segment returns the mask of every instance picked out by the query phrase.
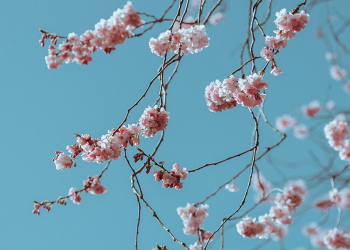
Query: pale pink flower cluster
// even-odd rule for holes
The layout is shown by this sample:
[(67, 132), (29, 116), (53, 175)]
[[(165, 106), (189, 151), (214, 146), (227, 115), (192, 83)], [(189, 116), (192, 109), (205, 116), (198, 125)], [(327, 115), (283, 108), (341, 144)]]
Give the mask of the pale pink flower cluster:
[(102, 194), (108, 191), (107, 190), (104, 186), (101, 185), (98, 175), (97, 177), (97, 175), (94, 177), (88, 176), (88, 180), (84, 180), (83, 182), (84, 188), (85, 191), (90, 193), (91, 194), (97, 195)]
[(308, 137), (309, 135), (309, 130), (307, 126), (303, 124), (298, 124), (293, 127), (293, 133), (295, 137), (302, 140)]
[(302, 113), (307, 117), (315, 117), (322, 109), (321, 104), (317, 101), (315, 100), (310, 103), (302, 106)]
[(268, 46), (263, 48), (260, 53), (261, 57), (268, 61), (272, 61), (271, 71), (270, 73), (276, 76), (283, 72), (281, 69), (277, 67), (276, 63), (274, 60), (274, 58), (276, 51), (287, 46), (288, 39), (295, 37), (296, 33), (305, 28), (309, 18), (309, 14), (305, 13), (303, 10), (299, 13), (292, 14), (291, 12), (287, 12), (286, 9), (282, 9), (280, 12), (276, 12), (276, 19), (274, 22), (279, 30), (273, 31), (276, 33), (276, 37), (268, 36), (265, 37), (265, 42)]
[(216, 25), (222, 21), (224, 20), (224, 14), (222, 12), (218, 12), (210, 16), (209, 21), (210, 24), (212, 25)]
[(280, 224), (290, 224), (293, 222), (293, 218), (291, 216), (298, 206), (300, 206), (304, 199), (306, 195), (306, 187), (304, 181), (300, 180), (292, 181), (288, 183), (287, 187), (285, 187), (282, 194), (280, 193), (277, 194), (274, 200), (275, 206), (271, 207), (270, 212), (270, 216)]
[(286, 234), (286, 230), (287, 230), (286, 226), (282, 225), (275, 224), (271, 217), (267, 216), (269, 215), (265, 215), (263, 216), (259, 216), (259, 221), (256, 220), (256, 218), (252, 218), (248, 216), (244, 218), (238, 223), (236, 225), (238, 233), (244, 237), (245, 238), (253, 238), (266, 239), (270, 237), (271, 237), (275, 240), (277, 240), (283, 238)]
[(348, 231), (346, 230), (339, 230), (336, 228), (329, 230), (321, 231), (318, 226), (314, 231), (309, 231), (311, 232), (306, 234), (311, 237), (311, 241), (312, 245), (316, 248), (321, 248), (326, 247), (329, 249), (350, 249), (350, 235)]
[(201, 245), (196, 242), (195, 241), (194, 245), (191, 245), (189, 246), (190, 250), (202, 250), (202, 245)]
[(347, 126), (347, 122), (341, 119), (335, 119), (325, 126), (324, 130), (325, 134), (325, 136), (328, 140), (329, 144), (334, 150), (339, 151), (339, 155), (341, 160), (350, 161), (350, 145), (349, 140), (346, 140), (346, 138), (349, 134), (348, 128)]
[(350, 93), (350, 82), (348, 82), (344, 84), (343, 87), (343, 88), (346, 93)]
[(288, 114), (286, 114), (282, 116), (276, 118), (276, 127), (279, 131), (284, 132), (285, 132), (293, 128), (297, 123), (297, 119)]
[(126, 148), (129, 142), (130, 146), (139, 145), (139, 134), (142, 132), (140, 127), (134, 124), (127, 127), (123, 125), (116, 131), (114, 128), (112, 131), (108, 131), (108, 134), (102, 136), (100, 140), (98, 139), (92, 139), (90, 135), (87, 134), (83, 135), (79, 135), (75, 134), (77, 137), (77, 143), (67, 146), (66, 149), (72, 154), (68, 156), (62, 152), (56, 152), (56, 156), (53, 160), (56, 166), (56, 170), (62, 170), (71, 168), (72, 165), (76, 166), (76, 163), (74, 161), (78, 155), (82, 152), (82, 160), (89, 162), (94, 162), (101, 163), (110, 160), (118, 160), (120, 156), (122, 151), (121, 146)]
[(338, 81), (339, 81), (343, 80), (347, 73), (346, 70), (341, 68), (337, 65), (334, 65), (330, 67), (330, 73), (332, 78)]
[(149, 137), (153, 137), (158, 131), (162, 131), (165, 130), (168, 124), (169, 120), (169, 114), (164, 108), (160, 108), (159, 109), (157, 105), (153, 107), (153, 108), (149, 106), (149, 107), (145, 109), (143, 113), (139, 119), (139, 124), (144, 136), (147, 138)]
[(329, 101), (325, 104), (326, 109), (328, 110), (332, 110), (336, 108), (336, 105), (334, 101), (331, 100)]
[(340, 248), (350, 249), (350, 236), (349, 232), (345, 230), (341, 230), (341, 231), (336, 228), (334, 228), (334, 229), (326, 231), (324, 234), (324, 242), (326, 246), (330, 249), (342, 249)]
[(178, 31), (172, 33), (169, 29), (165, 32), (161, 33), (157, 39), (153, 38), (150, 39), (149, 44), (152, 53), (159, 55), (157, 56), (162, 56), (163, 52), (167, 54), (173, 52), (176, 54), (180, 53), (186, 55), (189, 53), (197, 53), (201, 51), (205, 47), (209, 46), (209, 39), (206, 34), (204, 25), (189, 26), (191, 27), (182, 28)]
[[(183, 230), (185, 234), (190, 235), (195, 235), (199, 230), (201, 237), (200, 243), (203, 243), (208, 240), (212, 233), (204, 230), (205, 229), (200, 228), (200, 225), (203, 224), (204, 220), (208, 215), (207, 211), (209, 207), (206, 203), (206, 205), (195, 206), (194, 204), (190, 204), (188, 203), (186, 207), (181, 207), (177, 208), (177, 212), (180, 217), (183, 221), (183, 223), (185, 227)], [(194, 247), (200, 247), (195, 245), (192, 249), (197, 249)], [(214, 238), (212, 236), (211, 240)]]
[(69, 189), (69, 191), (68, 195), (74, 204), (75, 204), (79, 205), (81, 201), (81, 196), (76, 192), (75, 187), (74, 189), (73, 187)]
[(88, 30), (79, 37), (74, 33), (69, 34), (65, 43), (60, 44), (57, 51), (53, 46), (49, 46), (49, 55), (45, 58), (48, 68), (51, 69), (60, 67), (64, 60), (67, 64), (74, 61), (81, 65), (86, 64), (92, 60), (91, 54), (99, 49), (104, 51), (105, 53), (109, 53), (114, 50), (116, 45), (124, 43), (125, 39), (131, 36), (132, 34), (131, 30), (143, 24), (144, 22), (135, 10), (134, 10), (130, 1), (123, 7), (125, 8), (116, 10), (108, 20), (101, 19), (101, 21), (96, 24), (94, 30)]
[(337, 58), (336, 54), (335, 54), (331, 52), (326, 52), (325, 57), (327, 61), (335, 61)]
[(156, 181), (158, 181), (158, 182), (162, 180), (163, 182), (162, 186), (165, 188), (169, 188), (168, 187), (177, 189), (178, 190), (182, 188), (184, 183), (180, 182), (180, 180), (182, 180), (186, 179), (188, 172), (186, 168), (181, 169), (178, 163), (173, 164), (173, 169), (169, 172), (163, 170), (163, 169), (158, 171), (156, 170), (155, 169), (153, 173)]
[(205, 92), (205, 97), (210, 111), (215, 112), (220, 112), (226, 109), (230, 109), (234, 108), (238, 104), (242, 104), (242, 106), (253, 107), (259, 105), (265, 97), (265, 94), (259, 93), (267, 88), (269, 84), (263, 80), (262, 76), (255, 73), (253, 75), (249, 75), (246, 79), (238, 78), (231, 76), (223, 81), (222, 83), (218, 80), (212, 82), (206, 87)]
[(343, 209), (350, 209), (350, 189), (348, 188), (341, 189), (340, 191), (334, 188), (329, 192), (328, 196), (323, 198), (317, 202), (316, 202), (315, 206), (321, 209), (326, 210), (337, 204)]
[(298, 122), (296, 118), (294, 118), (288, 114), (286, 114), (284, 115), (276, 118), (276, 128), (283, 133), (289, 131), (291, 128), (293, 131), (293, 133), (296, 138), (301, 139), (301, 140), (306, 138), (309, 134), (309, 130), (307, 126), (303, 124), (298, 124)]
[(274, 199), (275, 205), (271, 207), (269, 215), (260, 216), (258, 221), (254, 218), (247, 216), (241, 221), (236, 225), (238, 233), (244, 237), (251, 238), (264, 238), (266, 239), (270, 237), (277, 240), (283, 238), (286, 234), (287, 227), (285, 226), (292, 223), (293, 219), (291, 216), (292, 212), (295, 211), (298, 206), (300, 206), (306, 194), (306, 188), (304, 182), (301, 180), (297, 180), (288, 183), (284, 189), (282, 194), (278, 193)]
[(225, 189), (228, 189), (229, 192), (236, 192), (240, 189), (234, 184), (234, 180), (233, 182), (226, 185), (225, 184)]
[(102, 136), (100, 140), (96, 139), (92, 139), (90, 135), (86, 134), (78, 137), (77, 140), (78, 143), (84, 151), (82, 154), (82, 160), (89, 162), (96, 162), (100, 164), (105, 161), (112, 160), (118, 160), (121, 154), (122, 150), (119, 145), (116, 141), (116, 137), (111, 134), (111, 132)]
[(57, 154), (55, 158), (53, 158), (54, 164), (55, 162), (56, 168), (57, 170), (61, 170), (70, 169), (72, 166), (73, 162), (70, 156), (67, 156), (64, 152), (60, 152), (56, 151), (56, 155)]

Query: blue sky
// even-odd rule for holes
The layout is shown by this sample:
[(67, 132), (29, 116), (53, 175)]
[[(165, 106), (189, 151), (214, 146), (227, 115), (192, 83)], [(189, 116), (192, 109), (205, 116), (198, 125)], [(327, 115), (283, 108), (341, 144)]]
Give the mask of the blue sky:
[[(57, 70), (47, 70), (44, 58), (47, 54), (47, 47), (41, 48), (38, 42), (40, 38), (39, 28), (62, 35), (72, 32), (79, 34), (92, 27), (102, 18), (108, 19), (117, 8), (122, 8), (126, 1), (38, 0), (33, 2), (23, 1), (3, 1), (0, 5), (1, 32), (4, 37), (0, 42), (1, 58), (0, 66), (1, 85), (0, 100), (2, 150), (2, 173), (0, 249), (133, 249), (137, 216), (137, 203), (130, 187), (130, 170), (123, 159), (113, 162), (101, 181), (109, 190), (101, 196), (83, 195), (81, 205), (77, 206), (70, 202), (64, 207), (55, 205), (49, 213), (43, 210), (39, 217), (31, 214), (33, 207), (32, 200), (53, 199), (67, 194), (70, 187), (80, 188), (86, 178), (100, 173), (105, 164), (89, 163), (78, 160), (78, 167), (64, 171), (57, 171), (52, 160), (56, 150), (62, 151), (76, 141), (72, 133), (89, 134), (96, 139), (121, 123), (127, 110), (139, 97), (156, 73), (163, 59), (151, 53), (148, 44), (149, 39), (166, 30), (170, 23), (160, 24), (140, 38), (128, 39), (108, 56), (100, 51), (93, 54), (93, 61), (87, 66), (68, 64)], [(205, 87), (212, 81), (224, 78), (239, 66), (239, 51), (241, 43), (245, 39), (248, 7), (247, 1), (231, 1), (224, 21), (215, 27), (207, 27), (207, 33), (210, 38), (210, 46), (197, 54), (184, 56), (180, 66), (180, 70), (169, 87), (167, 108), (170, 113), (170, 122), (165, 134), (165, 140), (155, 159), (164, 161), (169, 170), (175, 162), (188, 169), (193, 169), (210, 162), (214, 162), (243, 151), (249, 148), (254, 124), (247, 108), (239, 106), (221, 113), (213, 113), (208, 110), (204, 96)], [(314, 122), (303, 118), (299, 107), (316, 99), (324, 103), (328, 87), (332, 86), (330, 97), (340, 107), (349, 108), (349, 96), (343, 91), (340, 83), (332, 79), (329, 74), (329, 63), (324, 58), (327, 49), (323, 42), (315, 38), (315, 31), (320, 27), (325, 27), (325, 6), (321, 4), (312, 10), (309, 24), (277, 55), (276, 60), (283, 73), (277, 77), (267, 74), (263, 79), (269, 82), (265, 111), (271, 122), (278, 116), (289, 112), (310, 127)], [(188, 176), (182, 190), (165, 189), (150, 175), (142, 174), (140, 179), (146, 199), (176, 236), (188, 245), (194, 243), (197, 238), (182, 234), (183, 223), (176, 213), (177, 207), (200, 201), (235, 174), (250, 161), (249, 154), (217, 166), (212, 166)], [(240, 192), (230, 193), (223, 189), (216, 197), (209, 200), (209, 215), (204, 224), (205, 230), (214, 231), (220, 224), (221, 218), (226, 217), (240, 204), (248, 178), (247, 172), (235, 181)], [(152, 249), (157, 242), (171, 249), (181, 249), (160, 226), (147, 208), (143, 205), (139, 241), (140, 249)], [(299, 141), (290, 134), (284, 144), (272, 152), (272, 156), (288, 161), (308, 158), (308, 149), (312, 148), (324, 163), (327, 159), (311, 140)], [(306, 217), (296, 219), (296, 225), (290, 228), (290, 235), (285, 239), (286, 250), (308, 245), (308, 240), (301, 235), (300, 226), (320, 216), (316, 213), (309, 213)], [(238, 249), (250, 249), (260, 241), (244, 239), (234, 229), (227, 230), (225, 241), (228, 250), (233, 244)], [(137, 1), (132, 2), (136, 10), (159, 16), (170, 1)], [(136, 123), (145, 108), (153, 103), (158, 94), (158, 81), (146, 97), (130, 114), (127, 123)], [(280, 138), (261, 122), (261, 152), (265, 146), (274, 144)], [(282, 189), (281, 178), (266, 161), (262, 160), (257, 166), (266, 176)], [(350, 1), (331, 1), (329, 6), (335, 19), (337, 11), (347, 17)], [(282, 169), (286, 176), (298, 176), (311, 173), (317, 169), (309, 163), (296, 169)], [(273, 1), (272, 15), (283, 8), (292, 9), (301, 1)], [(140, 148), (151, 153), (160, 135), (150, 139), (141, 138)], [(268, 212), (270, 205), (263, 205), (249, 215), (258, 216)], [(350, 72), (349, 56), (341, 55), (342, 66)], [(263, 30), (273, 36), (273, 16)], [(260, 35), (256, 43), (256, 55), (264, 44)], [(330, 187), (324, 184), (314, 194), (326, 193)], [(254, 192), (250, 192), (245, 208), (252, 206)], [(261, 249), (279, 249), (278, 243), (273, 242)], [(264, 0), (257, 16), (264, 17), (266, 4)], [(350, 37), (348, 31), (340, 36), (347, 46)], [(210, 249), (219, 249), (219, 234)], [(341, 49), (332, 41), (334, 52), (341, 54)], [(130, 159), (136, 151), (132, 147), (128, 149)], [(313, 198), (312, 191), (307, 201), (311, 202)], [(330, 218), (335, 218), (337, 212), (333, 211)], [(167, 17), (174, 17), (174, 9)], [(339, 28), (341, 21), (333, 21)], [(337, 160), (340, 169), (343, 163)], [(235, 226), (236, 221), (226, 227)]]

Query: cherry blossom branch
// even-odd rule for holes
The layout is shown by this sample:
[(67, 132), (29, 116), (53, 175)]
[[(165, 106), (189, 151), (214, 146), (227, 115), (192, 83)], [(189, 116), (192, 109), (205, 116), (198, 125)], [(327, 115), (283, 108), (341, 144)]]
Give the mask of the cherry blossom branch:
[(335, 31), (330, 19), (330, 12), (329, 8), (326, 7), (327, 19), (327, 23), (332, 34), (335, 40), (346, 54), (348, 53), (348, 51), (346, 47), (341, 41)]
[(253, 174), (254, 167), (256, 159), (256, 154), (259, 143), (259, 133), (258, 122), (253, 112), (250, 107), (249, 110), (255, 123), (256, 138), (255, 143), (256, 148), (253, 151), (251, 165), (251, 170), (250, 174), (249, 179), (245, 193), (240, 205), (239, 206), (228, 218), (225, 218), (221, 224), (213, 233), (208, 239), (206, 244), (204, 248), (204, 250), (206, 249), (210, 241), (214, 236), (226, 222), (242, 208), (245, 203), (246, 198), (250, 187)]
[[(140, 198), (149, 209), (152, 212), (153, 218), (154, 216), (162, 228), (163, 227), (168, 234), (172, 237), (173, 241), (175, 241), (185, 248), (185, 249), (190, 250), (185, 243), (178, 240), (164, 224), (160, 219), (159, 217), (153, 208), (149, 205), (147, 201), (145, 200), (143, 195), (139, 194), (134, 185), (132, 185), (132, 188), (135, 194), (136, 195)], [(133, 170), (134, 174), (133, 174), (137, 180), (136, 172), (134, 171), (126, 154), (126, 150), (123, 152), (125, 152), (124, 156), (130, 168)]]
[(154, 21), (151, 26), (145, 29), (145, 30), (138, 34), (133, 35), (132, 37), (136, 37), (141, 36), (147, 32), (148, 31), (152, 29), (156, 23), (161, 22), (163, 21), (165, 16), (170, 10), (173, 6), (175, 4), (176, 0), (173, 0), (166, 10), (163, 13), (160, 18)]
[(146, 95), (148, 91), (152, 85), (155, 80), (159, 77), (164, 70), (174, 62), (180, 60), (178, 56), (177, 59), (173, 59), (178, 55), (173, 55), (164, 66), (162, 70), (149, 82), (149, 84), (144, 92), (138, 100), (128, 109), (126, 114), (123, 120), (116, 130), (114, 131), (112, 135), (114, 135), (117, 131), (126, 121), (128, 117), (130, 112), (134, 107), (138, 105), (138, 104)]
[(256, 145), (251, 148), (245, 151), (240, 153), (233, 156), (231, 156), (227, 158), (217, 162), (211, 163), (209, 163), (195, 169), (187, 171), (190, 173), (197, 171), (204, 168), (208, 166), (215, 165), (217, 165), (228, 160), (238, 157), (247, 153), (254, 150), (257, 146)]

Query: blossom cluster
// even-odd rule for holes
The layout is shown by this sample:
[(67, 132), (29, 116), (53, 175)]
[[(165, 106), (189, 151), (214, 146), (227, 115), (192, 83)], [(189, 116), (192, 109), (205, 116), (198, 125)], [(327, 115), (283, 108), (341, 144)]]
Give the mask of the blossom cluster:
[(296, 118), (293, 117), (288, 114), (286, 114), (282, 116), (276, 118), (276, 128), (280, 131), (284, 133), (292, 129), (293, 131), (294, 136), (299, 139), (305, 139), (309, 134), (309, 130), (305, 124), (299, 124)]
[[(102, 19), (95, 26), (94, 30), (88, 30), (79, 37), (74, 33), (69, 33), (65, 42), (59, 44), (57, 51), (54, 46), (49, 46), (49, 54), (45, 58), (45, 60), (49, 69), (56, 69), (60, 67), (64, 60), (66, 63), (75, 62), (82, 65), (87, 64), (92, 60), (91, 54), (99, 49), (109, 54), (113, 49), (114, 51), (116, 45), (124, 43), (125, 39), (130, 37), (132, 34), (131, 30), (136, 27), (141, 26), (144, 22), (135, 10), (134, 10), (130, 1), (128, 1), (124, 8), (116, 10), (108, 20)], [(52, 36), (45, 32), (39, 42), (43, 44), (46, 38), (51, 38)], [(53, 43), (57, 44), (57, 36), (54, 36)]]
[(67, 146), (66, 148), (72, 155), (67, 155), (63, 152), (56, 151), (56, 156), (53, 160), (56, 166), (56, 170), (63, 170), (71, 168), (74, 161), (74, 166), (76, 166), (75, 160), (78, 155), (82, 152), (82, 158), (84, 161), (101, 163), (105, 161), (112, 160), (117, 160), (120, 156), (122, 151), (121, 146), (125, 148), (127, 147), (128, 143), (132, 146), (135, 145), (139, 145), (139, 135), (141, 132), (141, 128), (134, 124), (127, 127), (123, 125), (117, 130), (114, 129), (107, 134), (102, 136), (101, 139), (92, 139), (89, 134), (82, 135), (74, 134), (77, 138), (77, 143)]
[(347, 122), (341, 118), (337, 118), (326, 125), (324, 129), (325, 135), (325, 136), (328, 140), (329, 144), (334, 150), (339, 151), (339, 155), (340, 159), (346, 161), (350, 161), (350, 140), (345, 139), (349, 134), (349, 132), (347, 126)]
[(304, 233), (305, 235), (310, 237), (311, 244), (316, 248), (321, 248), (326, 247), (329, 249), (350, 249), (350, 233), (346, 230), (339, 230), (335, 228), (328, 230), (321, 230), (320, 226), (316, 223), (312, 223), (304, 227)]
[(242, 104), (242, 106), (253, 107), (259, 105), (265, 97), (265, 94), (259, 93), (267, 88), (269, 84), (263, 80), (262, 76), (255, 73), (245, 78), (238, 78), (231, 76), (222, 82), (218, 80), (212, 82), (206, 87), (205, 91), (205, 95), (206, 101), (210, 111), (215, 112), (221, 112), (226, 109), (230, 109), (234, 108), (238, 104)]
[[(212, 232), (206, 231), (202, 228), (200, 228), (200, 225), (203, 224), (204, 220), (208, 215), (207, 211), (209, 207), (209, 205), (200, 205), (199, 207), (188, 203), (186, 207), (181, 207), (177, 208), (177, 212), (178, 214), (182, 220), (185, 227), (183, 230), (185, 234), (190, 235), (194, 235), (198, 234), (199, 239), (199, 243), (204, 243), (212, 236)], [(195, 250), (195, 249), (199, 247), (196, 243), (195, 245), (191, 247)], [(210, 241), (212, 241), (214, 237), (212, 237)]]
[(163, 108), (159, 108), (156, 104), (154, 107), (150, 107), (150, 106), (144, 110), (144, 112), (139, 119), (139, 124), (145, 138), (152, 137), (159, 131), (161, 131), (165, 130), (168, 124), (169, 120), (169, 112), (168, 112)]
[(67, 205), (67, 201), (66, 203), (67, 197), (71, 199), (73, 203), (79, 205), (81, 201), (81, 197), (79, 194), (84, 191), (95, 195), (98, 194), (102, 194), (104, 193), (108, 190), (101, 184), (98, 176), (92, 177), (88, 176), (88, 180), (84, 180), (83, 182), (84, 188), (80, 190), (76, 190), (76, 189), (72, 187), (69, 189), (68, 196), (64, 197), (60, 197), (55, 201), (51, 201), (51, 202), (44, 200), (44, 201), (39, 203), (39, 202), (34, 201), (34, 207), (33, 214), (41, 215), (39, 210), (42, 206), (45, 210), (50, 211), (53, 204), (55, 203), (63, 205)]
[(338, 204), (342, 209), (350, 209), (350, 189), (348, 188), (344, 188), (339, 191), (337, 190), (339, 189), (334, 188), (329, 192), (328, 196), (325, 197), (321, 199), (315, 203), (315, 207), (319, 208), (323, 210), (326, 210)]
[(287, 46), (288, 40), (295, 37), (296, 33), (300, 31), (305, 28), (309, 18), (309, 14), (305, 13), (303, 10), (299, 13), (286, 12), (286, 9), (282, 9), (281, 11), (276, 13), (276, 17), (277, 17), (274, 21), (278, 29), (274, 31), (277, 35), (274, 37), (266, 35), (265, 39), (265, 43), (268, 45), (262, 49), (260, 53), (263, 58), (267, 61), (271, 61), (272, 63), (271, 69), (271, 74), (278, 75), (283, 71), (277, 67), (274, 57), (277, 51), (278, 50)]
[(286, 233), (287, 228), (286, 226), (291, 224), (293, 220), (291, 216), (298, 206), (300, 206), (306, 194), (306, 188), (304, 182), (301, 180), (296, 180), (298, 181), (289, 182), (284, 189), (282, 194), (278, 193), (274, 199), (274, 206), (272, 206), (268, 215), (260, 216), (258, 221), (254, 218), (247, 216), (241, 221), (236, 225), (238, 233), (247, 238), (264, 238), (266, 239), (270, 237), (274, 239), (280, 239), (284, 237)]
[(178, 190), (182, 188), (184, 183), (180, 182), (180, 180), (182, 180), (186, 179), (188, 172), (186, 168), (181, 169), (178, 163), (173, 164), (173, 169), (169, 172), (163, 169), (158, 171), (154, 170), (153, 174), (155, 178), (156, 181), (158, 182), (162, 180), (163, 182), (162, 186), (165, 188), (169, 188), (168, 187), (177, 189)]
[(149, 44), (152, 53), (162, 56), (163, 52), (167, 54), (173, 52), (176, 54), (182, 54), (186, 55), (190, 53), (192, 54), (200, 52), (204, 48), (209, 46), (209, 38), (207, 37), (206, 30), (204, 25), (194, 25), (196, 26), (184, 27), (177, 31), (172, 32), (169, 30), (160, 34), (157, 38), (150, 38)]

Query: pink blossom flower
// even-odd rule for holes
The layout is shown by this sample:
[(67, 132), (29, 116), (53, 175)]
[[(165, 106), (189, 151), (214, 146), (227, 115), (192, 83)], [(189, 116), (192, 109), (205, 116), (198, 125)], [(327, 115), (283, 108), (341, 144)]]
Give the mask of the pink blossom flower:
[[(53, 68), (57, 68), (61, 66), (63, 61), (69, 63), (74, 61), (79, 64), (88, 64), (92, 59), (91, 54), (98, 49), (102, 50), (106, 53), (110, 53), (114, 50), (116, 45), (124, 43), (125, 39), (130, 37), (132, 34), (131, 30), (135, 27), (141, 26), (144, 22), (136, 11), (134, 10), (130, 1), (128, 1), (124, 8), (116, 10), (108, 20), (102, 19), (95, 26), (94, 31), (88, 30), (79, 37), (74, 33), (67, 34), (67, 43), (60, 44), (57, 53), (53, 48), (49, 49), (49, 56), (45, 57), (46, 62), (49, 69)], [(43, 44), (43, 39), (39, 41)]]
[(345, 70), (341, 68), (337, 65), (332, 65), (330, 69), (330, 73), (332, 78), (339, 81), (343, 79), (346, 75), (347, 74), (346, 70)]
[(212, 25), (216, 25), (220, 22), (224, 20), (224, 14), (222, 12), (218, 12), (210, 16), (209, 21), (210, 24)]
[(335, 61), (337, 58), (336, 54), (335, 54), (331, 52), (326, 52), (325, 57), (327, 61)]
[(317, 235), (319, 232), (319, 225), (316, 223), (314, 222), (309, 224), (305, 226), (304, 226), (303, 230), (303, 234), (306, 235)]
[(56, 152), (57, 154), (55, 158), (53, 160), (56, 166), (57, 171), (58, 170), (62, 170), (69, 169), (71, 168), (73, 163), (71, 157), (66, 155), (64, 152)]
[(189, 246), (190, 250), (202, 250), (202, 245), (197, 244), (197, 243), (196, 241), (194, 245), (191, 245)]
[(198, 230), (200, 225), (203, 224), (204, 220), (208, 215), (207, 211), (209, 207), (206, 203), (206, 205), (200, 205), (200, 207), (197, 207), (193, 205), (195, 204), (190, 204), (188, 203), (186, 207), (181, 207), (177, 208), (177, 212), (180, 217), (183, 221), (183, 223), (185, 227), (183, 230), (185, 234), (190, 235), (194, 235), (196, 234)]
[[(209, 110), (213, 112), (221, 112), (226, 109), (230, 109), (234, 108), (237, 104), (237, 102), (234, 97), (232, 92), (232, 85), (228, 84), (228, 81), (225, 82), (226, 78), (222, 84), (219, 80), (214, 81), (216, 82), (211, 82), (209, 86), (206, 87), (205, 92), (205, 96), (208, 107), (209, 105)], [(238, 85), (236, 81), (235, 82), (233, 88), (234, 88), (238, 89)]]
[(345, 140), (344, 143), (344, 147), (340, 150), (339, 155), (340, 159), (346, 161), (350, 161), (350, 140)]
[(155, 170), (154, 171), (153, 173), (156, 181), (160, 181), (163, 180), (163, 185), (161, 185), (165, 188), (169, 188), (167, 187), (173, 188), (173, 187), (178, 190), (182, 188), (184, 183), (180, 182), (180, 180), (182, 180), (186, 179), (188, 172), (186, 168), (181, 169), (178, 163), (173, 164), (173, 169), (169, 172), (163, 170), (163, 169), (159, 171)]
[(276, 127), (279, 131), (284, 132), (285, 132), (291, 129), (297, 124), (297, 120), (289, 115), (290, 114), (286, 114), (284, 115), (276, 118)]
[(333, 206), (335, 203), (332, 202), (329, 198), (330, 197), (326, 197), (322, 199), (315, 203), (315, 207), (320, 208), (318, 209), (326, 210)]
[(265, 42), (270, 48), (278, 50), (282, 47), (283, 48), (285, 48), (287, 45), (288, 40), (286, 39), (281, 38), (277, 37), (272, 37), (267, 35), (265, 39)]
[[(213, 233), (208, 231), (200, 230), (201, 232), (201, 239), (200, 243), (204, 243), (208, 241), (208, 240), (213, 234)], [(212, 241), (213, 241), (214, 237), (213, 237), (209, 240)]]
[(277, 28), (281, 30), (288, 31), (291, 27), (290, 23), (292, 19), (293, 15), (286, 11), (286, 9), (285, 8), (280, 11), (281, 12), (276, 12), (276, 17), (277, 17), (274, 22), (276, 24)]
[(78, 194), (75, 189), (75, 187), (74, 189), (73, 187), (69, 189), (68, 197), (69, 195), (70, 197), (70, 198), (74, 204), (75, 204), (79, 205), (81, 201), (81, 196), (79, 195)]
[(240, 222), (236, 224), (237, 229), (238, 233), (244, 237), (245, 238), (254, 238), (262, 236), (264, 237), (265, 224), (258, 222), (257, 222), (255, 218), (252, 218), (247, 215), (247, 216), (243, 218)]
[(300, 30), (305, 28), (309, 18), (310, 17), (309, 14), (305, 13), (305, 11), (303, 10), (299, 13), (295, 13), (292, 17), (290, 23), (290, 29), (294, 31), (295, 32), (299, 32)]
[(329, 101), (325, 104), (325, 106), (327, 110), (331, 110), (335, 109), (336, 105), (334, 101), (331, 100)]
[(169, 120), (169, 114), (164, 108), (160, 108), (159, 109), (157, 105), (153, 108), (149, 107), (144, 110), (144, 112), (139, 119), (139, 124), (144, 136), (147, 138), (149, 137), (153, 137), (158, 131), (162, 131), (165, 130), (168, 124)]
[(341, 199), (341, 197), (337, 189), (335, 188), (333, 188), (329, 193), (330, 201), (331, 201), (336, 204), (340, 203)]
[(305, 116), (309, 117), (313, 117), (317, 114), (322, 110), (320, 103), (317, 101), (312, 101), (311, 103), (302, 106), (302, 111)]
[(325, 126), (324, 129), (325, 137), (327, 138), (330, 145), (334, 150), (339, 151), (344, 147), (345, 138), (349, 135), (349, 133), (346, 122), (338, 119), (335, 119)]
[(201, 51), (205, 47), (209, 46), (209, 39), (206, 34), (204, 25), (196, 25), (185, 28), (185, 26), (178, 31), (171, 33), (170, 30), (165, 32), (161, 33), (157, 39), (153, 38), (150, 39), (149, 43), (150, 49), (151, 47), (151, 52), (157, 54), (158, 56), (162, 56), (163, 52), (168, 53), (174, 52), (174, 53), (179, 55), (180, 51), (185, 55), (189, 53), (197, 53)]
[(236, 192), (240, 189), (236, 186), (235, 187), (234, 180), (232, 183), (225, 185), (225, 189), (228, 189), (229, 192)]
[(346, 209), (350, 209), (350, 189), (346, 188), (345, 188), (339, 191), (341, 192), (339, 192), (340, 198), (340, 204), (339, 202), (340, 207)]
[(350, 82), (348, 82), (343, 85), (343, 89), (346, 93), (350, 93)]
[(272, 69), (270, 73), (274, 75), (275, 76), (276, 76), (282, 73), (282, 70), (278, 67), (275, 65), (271, 67)]
[(336, 228), (334, 228), (334, 229), (326, 231), (324, 237), (324, 242), (329, 249), (339, 249), (341, 248), (350, 249), (350, 237), (349, 233), (344, 231), (340, 231)]
[(295, 137), (302, 140), (308, 137), (309, 133), (307, 126), (303, 124), (299, 124), (301, 125), (297, 125), (293, 127), (293, 133)]
[(104, 186), (103, 187), (100, 183), (99, 177), (96, 175), (97, 176), (93, 177), (88, 176), (88, 180), (84, 180), (83, 183), (85, 190), (85, 191), (90, 193), (91, 194), (97, 195), (102, 194), (108, 191), (107, 190)]
[(265, 59), (266, 61), (270, 61), (274, 59), (275, 54), (270, 50), (268, 46), (267, 46), (263, 48), (260, 52), (261, 57)]

